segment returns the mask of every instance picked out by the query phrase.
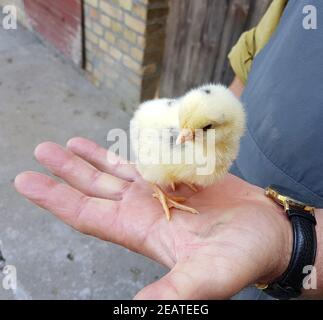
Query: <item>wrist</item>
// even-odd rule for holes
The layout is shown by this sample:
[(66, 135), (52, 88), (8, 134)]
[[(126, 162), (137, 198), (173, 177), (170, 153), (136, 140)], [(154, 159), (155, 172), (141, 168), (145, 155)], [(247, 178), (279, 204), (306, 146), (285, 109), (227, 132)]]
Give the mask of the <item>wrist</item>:
[[(312, 272), (311, 276), (314, 281), (311, 282), (312, 285), (316, 285), (316, 288), (310, 289), (303, 289), (301, 298), (309, 299), (310, 298), (314, 299), (318, 298), (322, 299), (323, 293), (323, 236), (323, 209), (316, 209), (315, 214), (317, 223), (316, 227), (317, 243), (317, 250), (314, 268)], [(303, 275), (306, 276), (306, 274)]]
[[(315, 260), (314, 269), (310, 269), (306, 272), (304, 269), (304, 284), (308, 284), (302, 290), (302, 295), (299, 297), (305, 299), (313, 298), (311, 299), (322, 298), (323, 294), (323, 268), (322, 264), (323, 260), (323, 209), (316, 209), (315, 214), (317, 223), (316, 227), (317, 245), (316, 259)], [(294, 243), (292, 225), (283, 210), (280, 211), (284, 214), (277, 216), (282, 217), (286, 218), (279, 221), (282, 223), (281, 230), (286, 235), (285, 240), (280, 247), (282, 249), (275, 249), (278, 250), (282, 250), (285, 254), (276, 253), (280, 260), (281, 261), (277, 261), (273, 268), (267, 268), (264, 276), (260, 278), (258, 283), (267, 284), (277, 281), (287, 269), (290, 261), (293, 248), (293, 241)], [(290, 226), (287, 228), (286, 220)], [(308, 274), (309, 278), (305, 279)]]
[(268, 202), (270, 202), (272, 206), (272, 209), (270, 213), (275, 221), (274, 226), (275, 230), (272, 241), (272, 246), (269, 251), (271, 252), (268, 256), (268, 261), (265, 261), (264, 268), (264, 272), (262, 276), (258, 279), (257, 283), (262, 284), (268, 284), (273, 282), (281, 276), (287, 269), (291, 259), (293, 248), (293, 232), (292, 225), (287, 216), (283, 208), (275, 204), (271, 200), (267, 198)]

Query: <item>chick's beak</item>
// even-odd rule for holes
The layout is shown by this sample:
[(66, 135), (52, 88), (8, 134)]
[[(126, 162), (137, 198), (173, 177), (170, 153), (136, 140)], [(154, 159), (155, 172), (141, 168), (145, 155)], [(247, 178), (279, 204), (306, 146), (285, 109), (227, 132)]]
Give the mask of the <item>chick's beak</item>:
[(182, 129), (179, 134), (176, 141), (176, 145), (179, 145), (186, 142), (186, 141), (190, 141), (193, 140), (194, 136), (194, 134), (192, 130), (190, 129)]

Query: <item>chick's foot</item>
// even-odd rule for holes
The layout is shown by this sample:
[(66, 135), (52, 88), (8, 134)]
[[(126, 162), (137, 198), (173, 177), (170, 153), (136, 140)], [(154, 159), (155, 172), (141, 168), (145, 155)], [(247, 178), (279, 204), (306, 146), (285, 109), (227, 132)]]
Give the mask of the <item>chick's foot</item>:
[(153, 184), (152, 187), (154, 191), (153, 196), (155, 198), (159, 200), (164, 210), (167, 220), (169, 221), (171, 217), (170, 210), (171, 208), (175, 208), (180, 210), (189, 212), (193, 214), (197, 214), (198, 212), (196, 209), (186, 206), (180, 203), (186, 200), (185, 198), (176, 196), (172, 196), (168, 195), (162, 190), (157, 185)]

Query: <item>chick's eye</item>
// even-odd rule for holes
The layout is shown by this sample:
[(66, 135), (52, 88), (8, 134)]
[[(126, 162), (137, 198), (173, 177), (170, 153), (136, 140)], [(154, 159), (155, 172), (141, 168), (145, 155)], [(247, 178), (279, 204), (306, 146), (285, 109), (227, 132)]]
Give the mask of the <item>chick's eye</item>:
[(212, 124), (210, 124), (206, 126), (203, 128), (203, 131), (207, 131), (207, 130), (212, 128)]

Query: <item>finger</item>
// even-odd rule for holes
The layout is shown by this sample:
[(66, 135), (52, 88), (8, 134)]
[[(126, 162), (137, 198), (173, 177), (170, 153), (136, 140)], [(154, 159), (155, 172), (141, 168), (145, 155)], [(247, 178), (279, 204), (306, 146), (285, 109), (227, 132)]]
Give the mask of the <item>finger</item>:
[(77, 156), (73, 153), (54, 143), (50, 142), (45, 142), (36, 147), (35, 156), (40, 163), (48, 169), (55, 175), (63, 179), (72, 186), (89, 196), (118, 200), (122, 198), (122, 195), (131, 183), (116, 177), (99, 171), (93, 166)]
[(77, 137), (69, 140), (67, 144), (67, 148), (77, 155), (84, 159), (95, 166), (100, 170), (130, 181), (134, 180), (138, 175), (138, 173), (134, 165), (129, 163), (125, 160), (110, 152), (93, 142), (83, 138)]
[(116, 242), (121, 244), (122, 239), (118, 238), (120, 234), (116, 223), (118, 215), (118, 202), (109, 200), (89, 197), (74, 189), (68, 185), (62, 184), (47, 176), (36, 172), (24, 172), (16, 177), (15, 182), (15, 186), (18, 192), (39, 206), (51, 212), (60, 219), (74, 228), (84, 233), (93, 235), (105, 240)]

